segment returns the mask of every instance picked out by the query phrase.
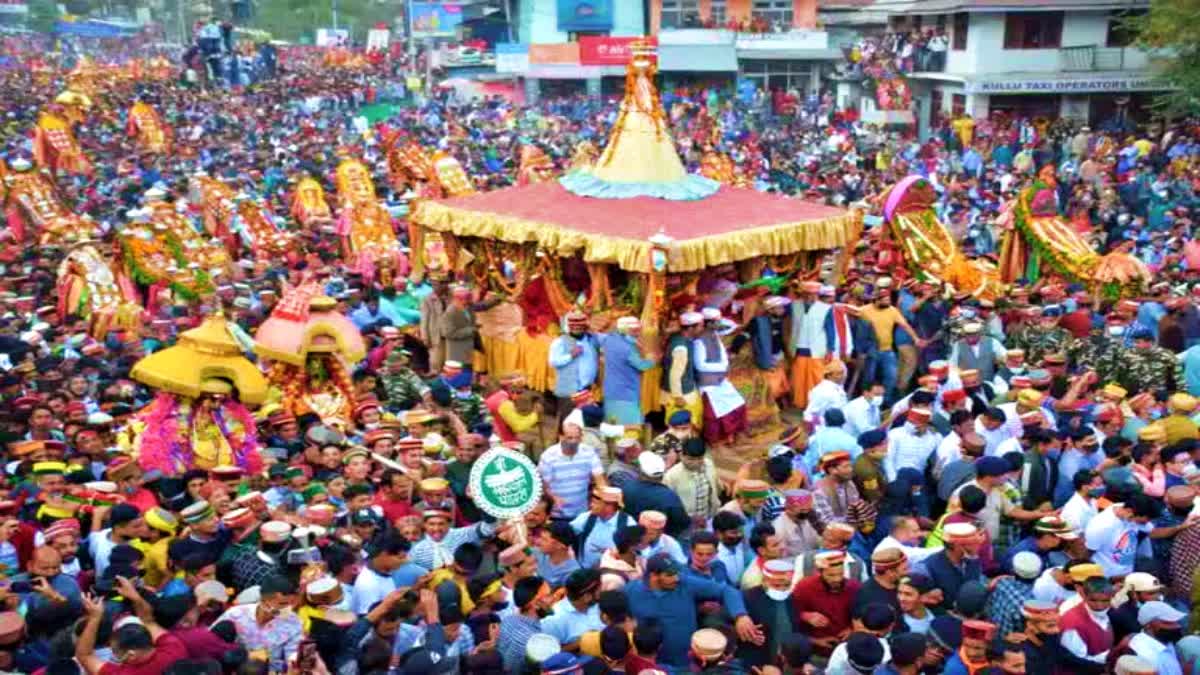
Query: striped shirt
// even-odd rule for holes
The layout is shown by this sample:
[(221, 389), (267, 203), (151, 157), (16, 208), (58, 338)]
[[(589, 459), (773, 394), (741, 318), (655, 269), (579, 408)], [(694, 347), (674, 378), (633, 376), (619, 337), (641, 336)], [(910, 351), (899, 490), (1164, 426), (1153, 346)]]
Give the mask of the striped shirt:
[(495, 523), (477, 523), (464, 527), (450, 529), (441, 541), (435, 541), (427, 536), (414, 544), (409, 552), (409, 558), (412, 563), (428, 570), (433, 570), (450, 565), (453, 561), (454, 552), (463, 544), (468, 542), (477, 543), (482, 539), (492, 536), (495, 530)]
[(590, 446), (581, 444), (573, 455), (568, 456), (563, 452), (560, 444), (556, 444), (546, 449), (538, 464), (538, 471), (554, 496), (562, 501), (561, 507), (556, 507), (554, 516), (564, 518), (573, 518), (587, 509), (590, 484), (594, 474), (603, 474), (603, 468), (596, 450)]
[(525, 661), (525, 654), (528, 641), (533, 635), (541, 632), (541, 622), (537, 619), (530, 618), (520, 614), (511, 614), (501, 619), (498, 642), (505, 672), (516, 673), (522, 671)]
[(903, 468), (912, 468), (923, 474), (927, 463), (943, 438), (939, 433), (927, 428), (923, 434), (917, 435), (912, 424), (907, 421), (903, 426), (888, 431), (888, 447), (883, 466), (888, 481), (894, 481), (899, 470)]

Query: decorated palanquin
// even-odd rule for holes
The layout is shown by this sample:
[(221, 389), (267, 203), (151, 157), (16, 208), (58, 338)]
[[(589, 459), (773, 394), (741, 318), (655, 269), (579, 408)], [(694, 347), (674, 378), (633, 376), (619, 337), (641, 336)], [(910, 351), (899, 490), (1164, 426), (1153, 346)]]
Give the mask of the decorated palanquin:
[(137, 302), (137, 293), (128, 280), (91, 245), (80, 245), (69, 251), (58, 266), (56, 290), (57, 300), (56, 309), (60, 323), (66, 321), (69, 316), (79, 316), (88, 322), (89, 334), (101, 341), (111, 329), (129, 330), (139, 327), (142, 308)]
[(214, 291), (211, 268), (202, 266), (199, 261), (189, 258), (189, 253), (180, 240), (164, 222), (151, 222), (151, 213), (147, 210), (138, 210), (136, 219), (126, 224), (117, 240), (125, 270), (131, 280), (148, 288), (147, 303), (151, 308), (156, 305), (163, 290), (169, 289), (176, 299), (193, 300)]
[(274, 259), (283, 258), (293, 260), (301, 253), (295, 249), (297, 241), (291, 232), (281, 229), (276, 223), (274, 217), (263, 204), (245, 195), (239, 195), (234, 198), (233, 218), (228, 225), (228, 229), (239, 236), (242, 243), (258, 258)]
[(234, 214), (234, 191), (228, 185), (201, 172), (197, 172), (189, 180), (189, 200), (200, 209), (205, 228), (210, 235), (227, 241), (227, 245), (233, 245), (229, 226)]
[(262, 469), (254, 417), (246, 405), (259, 405), (265, 401), (268, 391), (267, 381), (261, 373), (243, 354), (225, 319), (218, 314), (207, 318), (199, 327), (183, 332), (175, 345), (154, 353), (137, 362), (131, 371), (132, 378), (157, 390), (155, 398), (137, 414), (133, 423), (135, 455), (144, 470), (158, 470), (169, 476), (176, 476), (191, 468), (211, 469), (217, 466), (239, 466), (251, 475)]
[(521, 147), (520, 154), (520, 161), (518, 171), (518, 185), (527, 185), (551, 179), (555, 171), (554, 164), (542, 149), (532, 144), (526, 144)]
[(456, 197), (474, 194), (476, 190), (459, 161), (448, 153), (439, 150), (435, 152), (432, 158), (435, 179), (446, 197)]
[(1122, 250), (1115, 250), (1101, 257), (1081, 233), (1060, 215), (1057, 203), (1056, 180), (1052, 166), (1041, 171), (1033, 184), (1019, 192), (1016, 198), (1005, 206), (1000, 222), (1005, 227), (999, 260), (1001, 276), (1006, 280), (1027, 279), (1036, 282), (1043, 274), (1042, 264), (1047, 265), (1050, 272), (1099, 290), (1109, 297), (1138, 294), (1151, 279), (1151, 272), (1143, 262)]
[(706, 177), (724, 184), (739, 187), (752, 187), (752, 183), (728, 155), (714, 150), (709, 150), (702, 155), (700, 165), (700, 174)]
[(340, 163), (336, 171), (339, 207), (337, 231), (342, 240), (343, 258), (351, 268), (359, 272), (367, 279), (373, 279), (378, 271), (382, 283), (390, 284), (394, 274), (404, 263), (392, 223), (391, 215), (377, 200), (374, 184), (365, 166), (357, 160), (347, 159)]
[(143, 101), (138, 101), (129, 109), (126, 128), (127, 135), (136, 138), (139, 148), (143, 151), (158, 154), (165, 154), (169, 152), (171, 147), (171, 131), (164, 123), (157, 111), (149, 104)]
[(578, 143), (576, 146), (569, 164), (568, 171), (586, 170), (592, 168), (599, 157), (599, 151), (595, 145), (590, 141), (585, 140)]
[(297, 182), (292, 198), (290, 210), (292, 216), (303, 226), (310, 227), (332, 222), (332, 213), (326, 200), (324, 190), (318, 181), (310, 176), (304, 176)]
[(962, 253), (949, 230), (938, 220), (933, 208), (937, 195), (932, 185), (925, 178), (913, 175), (901, 180), (882, 195), (884, 221), (889, 225), (892, 240), (890, 244), (899, 248), (900, 254), (910, 270), (917, 278), (948, 283), (960, 292), (991, 300), (1003, 295), (1004, 286), (994, 265), (982, 259), (970, 259)]
[(40, 245), (60, 245), (95, 238), (98, 233), (97, 224), (86, 216), (78, 216), (68, 210), (62, 202), (51, 179), (45, 172), (33, 169), (27, 161), (19, 158), (3, 176), (5, 213), (7, 224), (17, 242), (24, 242), (27, 236), (36, 235)]
[(232, 264), (229, 254), (221, 240), (214, 237), (209, 237), (194, 225), (191, 218), (178, 210), (174, 204), (166, 201), (153, 190), (147, 192), (145, 206), (150, 222), (156, 225), (164, 225), (167, 233), (177, 241), (187, 262), (196, 264), (211, 275), (230, 273)]
[(256, 331), (254, 351), (259, 357), (270, 361), (268, 377), (281, 407), (296, 416), (314, 413), (326, 424), (346, 428), (350, 425), (355, 402), (351, 373), (352, 367), (366, 356), (366, 346), (360, 331), (348, 318), (336, 311), (336, 301), (324, 295), (318, 283), (308, 282), (295, 287), (282, 298), (270, 316)]
[(36, 125), (33, 142), (34, 158), (38, 167), (47, 169), (56, 174), (60, 173), (87, 176), (91, 175), (93, 168), (74, 135), (70, 121), (66, 116), (61, 105), (53, 104), (50, 108), (40, 114)]
[(416, 189), (420, 186), (430, 182), (434, 174), (432, 159), (418, 143), (400, 133), (396, 133), (385, 139), (385, 147), (390, 184), (394, 190), (401, 192), (411, 188)]

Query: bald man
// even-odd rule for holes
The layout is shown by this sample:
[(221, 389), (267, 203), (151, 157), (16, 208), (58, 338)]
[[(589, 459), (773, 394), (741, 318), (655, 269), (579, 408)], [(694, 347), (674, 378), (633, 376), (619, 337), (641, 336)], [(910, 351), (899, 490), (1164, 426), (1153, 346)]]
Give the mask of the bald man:
[(82, 611), (81, 592), (76, 580), (62, 571), (62, 555), (52, 546), (42, 546), (35, 549), (28, 565), (33, 591), (20, 597), (26, 608), (26, 620), (40, 632), (44, 631), (48, 634), (71, 623)]

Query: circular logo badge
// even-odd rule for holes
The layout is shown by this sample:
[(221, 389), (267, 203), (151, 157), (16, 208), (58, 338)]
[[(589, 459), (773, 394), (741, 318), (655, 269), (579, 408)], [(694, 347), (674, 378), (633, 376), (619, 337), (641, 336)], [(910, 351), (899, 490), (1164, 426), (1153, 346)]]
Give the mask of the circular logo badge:
[(532, 461), (520, 453), (504, 448), (495, 448), (483, 454), (472, 467), (469, 480), (474, 501), (481, 510), (498, 519), (510, 519), (520, 517), (534, 508), (542, 494), (542, 482)]

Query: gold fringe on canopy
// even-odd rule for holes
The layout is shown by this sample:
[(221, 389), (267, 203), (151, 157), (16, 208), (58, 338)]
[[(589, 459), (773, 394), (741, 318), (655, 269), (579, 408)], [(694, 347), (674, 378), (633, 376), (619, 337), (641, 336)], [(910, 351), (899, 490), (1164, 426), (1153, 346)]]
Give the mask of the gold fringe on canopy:
[[(627, 271), (650, 272), (650, 242), (571, 230), (553, 223), (539, 222), (492, 212), (474, 211), (425, 200), (419, 202), (410, 216), (410, 221), (435, 231), (517, 243), (536, 242), (541, 248), (561, 258), (582, 251), (584, 262), (614, 264)], [(851, 211), (824, 219), (782, 223), (743, 229), (706, 237), (676, 241), (670, 249), (668, 272), (687, 272), (766, 255), (785, 255), (807, 250), (825, 250), (838, 248), (853, 243), (861, 229), (862, 212)]]

